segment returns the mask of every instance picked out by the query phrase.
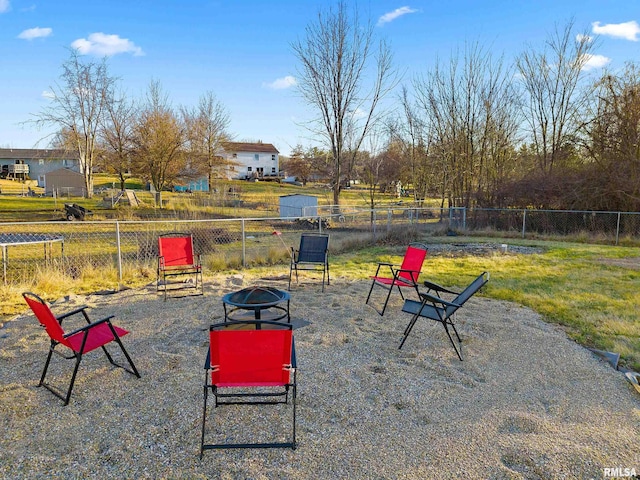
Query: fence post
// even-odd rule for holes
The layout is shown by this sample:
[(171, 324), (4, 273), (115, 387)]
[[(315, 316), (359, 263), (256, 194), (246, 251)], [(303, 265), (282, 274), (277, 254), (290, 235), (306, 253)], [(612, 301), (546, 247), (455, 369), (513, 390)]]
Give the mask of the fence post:
[(243, 268), (246, 268), (246, 246), (245, 225), (245, 220), (243, 217), (241, 220), (241, 225), (242, 247), (242, 262)]
[(116, 235), (117, 257), (117, 263), (118, 275), (119, 283), (122, 283), (123, 274), (122, 269), (122, 262), (121, 241), (119, 223), (120, 222), (116, 221)]
[(619, 241), (620, 224), (621, 218), (621, 212), (618, 212), (617, 217), (616, 237), (615, 245), (618, 245)]
[(372, 235), (373, 241), (376, 241), (377, 223), (377, 211), (374, 207), (373, 212), (373, 216)]
[(389, 208), (387, 211), (387, 233), (389, 233), (391, 229), (392, 213), (391, 209)]
[(523, 240), (525, 238), (526, 220), (526, 209), (523, 210), (523, 215), (522, 232), (522, 236)]

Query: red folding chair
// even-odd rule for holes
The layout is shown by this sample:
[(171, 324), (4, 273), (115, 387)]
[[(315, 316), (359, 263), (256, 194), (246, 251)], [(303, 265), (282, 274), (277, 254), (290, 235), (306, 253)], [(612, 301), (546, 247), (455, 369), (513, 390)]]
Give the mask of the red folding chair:
[[(122, 343), (120, 338), (130, 332), (111, 323), (112, 315), (92, 323), (86, 311), (88, 307), (84, 306), (57, 316), (53, 313), (44, 300), (34, 293), (26, 292), (22, 295), (38, 320), (45, 329), (50, 338), (50, 346), (48, 356), (38, 386), (43, 386), (64, 401), (64, 405), (68, 405), (80, 363), (84, 354), (99, 348), (103, 350), (110, 363), (125, 370), (139, 378), (140, 375)], [(53, 353), (57, 354), (66, 359), (75, 359), (75, 365), (69, 386), (66, 393), (45, 382), (47, 372)], [(114, 341), (119, 345), (131, 368), (130, 369), (115, 362), (104, 345)], [(81, 313), (88, 324), (65, 334), (61, 321), (67, 318)], [(66, 355), (55, 348), (59, 345), (66, 347), (70, 352)]]
[[(193, 236), (189, 234), (177, 234), (173, 233), (169, 234), (160, 235), (158, 239), (158, 246), (157, 291), (163, 291), (165, 300), (167, 299), (167, 290), (177, 290), (185, 288), (194, 288), (200, 295), (204, 294), (201, 259), (200, 254), (194, 254), (193, 241)], [(169, 277), (186, 276), (191, 277), (182, 282), (178, 283), (169, 288), (170, 282)]]
[[(424, 244), (412, 243), (408, 246), (400, 268), (392, 264), (388, 263), (379, 263), (375, 274), (372, 278), (372, 283), (365, 303), (368, 304), (373, 290), (376, 285), (384, 288), (388, 291), (385, 300), (384, 304), (381, 310), (374, 308), (381, 316), (384, 315), (390, 296), (394, 287), (396, 286), (403, 300), (402, 288), (413, 288), (419, 298), (418, 280), (428, 249)], [(389, 267), (389, 276), (382, 276), (386, 270), (382, 267)], [(383, 268), (383, 274), (380, 273)]]
[[(206, 449), (245, 448), (296, 448), (296, 361), (292, 325), (263, 320), (251, 320), (249, 321), (229, 321), (209, 326), (210, 346), (205, 364), (206, 374), (204, 389), (204, 399), (200, 458)], [(209, 391), (215, 396), (215, 407), (223, 405), (264, 405), (287, 404), (291, 390), (293, 417), (291, 439), (287, 441), (248, 443), (226, 443), (205, 444), (207, 409), (207, 403)]]

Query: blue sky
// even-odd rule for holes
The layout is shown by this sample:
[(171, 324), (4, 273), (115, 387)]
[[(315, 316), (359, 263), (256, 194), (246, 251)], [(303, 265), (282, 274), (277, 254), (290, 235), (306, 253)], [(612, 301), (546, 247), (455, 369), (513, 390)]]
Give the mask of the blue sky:
[[(30, 119), (48, 104), (47, 93), (59, 78), (62, 63), (69, 57), (68, 47), (73, 47), (97, 60), (108, 55), (110, 72), (122, 80), (122, 86), (131, 97), (142, 98), (151, 80), (158, 80), (174, 105), (195, 106), (202, 93), (212, 91), (228, 110), (231, 118), (230, 129), (236, 140), (259, 140), (273, 144), (286, 156), (295, 144), (316, 145), (301, 123), (310, 118), (310, 112), (295, 92), (296, 60), (289, 45), (304, 35), (305, 26), (316, 18), (317, 11), (336, 3), (317, 0), (240, 0), (230, 1), (194, 0), (0, 0), (0, 147), (20, 148), (47, 147), (46, 139), (37, 144), (48, 132), (20, 124)], [(598, 38), (599, 46), (591, 63), (595, 74), (602, 68), (619, 69), (626, 61), (640, 61), (640, 0), (451, 0), (447, 1), (372, 0), (358, 2), (361, 16), (370, 17), (375, 25), (375, 34), (388, 40), (394, 53), (396, 64), (404, 73), (405, 82), (433, 66), (435, 59), (447, 60), (453, 50), (467, 42), (479, 42), (509, 60), (527, 45), (540, 46), (556, 25), (563, 26), (572, 18), (579, 29)]]

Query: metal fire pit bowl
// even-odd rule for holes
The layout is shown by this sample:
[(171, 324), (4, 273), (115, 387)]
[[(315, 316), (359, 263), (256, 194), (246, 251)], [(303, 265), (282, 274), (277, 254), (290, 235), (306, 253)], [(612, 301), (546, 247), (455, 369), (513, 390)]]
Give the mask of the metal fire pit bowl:
[(254, 286), (224, 295), (222, 299), (225, 313), (225, 321), (230, 320), (238, 321), (247, 320), (266, 320), (277, 321), (286, 318), (288, 323), (290, 323), (290, 315), (289, 311), (290, 297), (290, 293), (271, 287)]

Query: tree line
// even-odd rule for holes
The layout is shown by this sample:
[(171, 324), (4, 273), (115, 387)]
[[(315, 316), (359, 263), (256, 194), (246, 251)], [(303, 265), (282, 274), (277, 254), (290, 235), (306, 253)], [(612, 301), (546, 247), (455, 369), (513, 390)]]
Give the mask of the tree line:
[[(356, 179), (367, 185), (370, 203), (374, 207), (378, 193), (407, 184), (415, 202), (437, 197), (442, 207), (498, 207), (638, 211), (640, 206), (640, 66), (630, 62), (623, 71), (595, 74), (587, 68), (599, 42), (585, 32), (578, 32), (573, 22), (554, 28), (542, 46), (528, 45), (511, 63), (478, 43), (468, 43), (412, 79), (403, 81), (393, 62), (391, 46), (383, 40), (376, 41), (373, 23), (361, 17), (356, 7), (341, 1), (323, 10), (308, 24), (302, 37), (290, 45), (298, 61), (297, 92), (317, 115), (307, 123), (313, 145), (297, 145), (283, 164), (288, 173), (303, 180), (326, 179), (333, 191), (333, 203), (338, 206), (341, 188)], [(184, 178), (208, 176), (210, 180), (227, 166), (219, 153), (221, 144), (229, 139), (229, 113), (212, 91), (204, 93), (196, 107), (173, 108), (158, 81), (151, 81), (145, 99), (135, 103), (123, 93), (116, 78), (109, 75), (106, 62), (82, 62), (75, 50), (65, 63), (51, 105), (37, 115), (37, 123), (58, 126), (57, 144), (77, 152), (89, 195), (92, 190), (92, 175), (97, 166), (118, 175), (124, 188), (125, 172), (139, 174), (158, 191)]]
[[(640, 67), (630, 62), (622, 72), (605, 72), (595, 78), (588, 68), (598, 42), (585, 32), (577, 32), (573, 22), (554, 28), (542, 46), (527, 45), (511, 64), (477, 43), (469, 43), (411, 80), (400, 85), (399, 93), (389, 93), (399, 82), (388, 44), (380, 41), (376, 50), (371, 22), (361, 21), (356, 8), (351, 11), (343, 1), (323, 12), (307, 27), (306, 37), (293, 46), (301, 66), (299, 74), (301, 97), (319, 113), (312, 125), (318, 136), (325, 138), (324, 148), (296, 146), (287, 164), (287, 170), (304, 180), (318, 176), (330, 178), (336, 204), (340, 189), (352, 179), (360, 179), (368, 186), (372, 207), (377, 191), (385, 191), (398, 183), (409, 185), (415, 202), (437, 197), (442, 206), (463, 206), (636, 211), (640, 209)], [(393, 108), (381, 109), (381, 97), (389, 94)]]
[(58, 129), (51, 146), (74, 152), (79, 160), (80, 170), (84, 176), (86, 192), (90, 198), (93, 191), (93, 175), (98, 169), (117, 175), (123, 190), (127, 175), (134, 174), (149, 182), (157, 192), (182, 181), (207, 176), (211, 186), (213, 177), (227, 167), (228, 163), (220, 154), (221, 145), (231, 139), (228, 129), (230, 118), (226, 108), (211, 91), (203, 93), (197, 106), (174, 108), (159, 81), (152, 80), (143, 99), (139, 102), (129, 98), (121, 88), (119, 81), (109, 73), (106, 58), (99, 62), (82, 60), (76, 50), (71, 50), (69, 59), (63, 63), (60, 80), (52, 89), (52, 103), (36, 115), (35, 123), (42, 126), (53, 126)]

